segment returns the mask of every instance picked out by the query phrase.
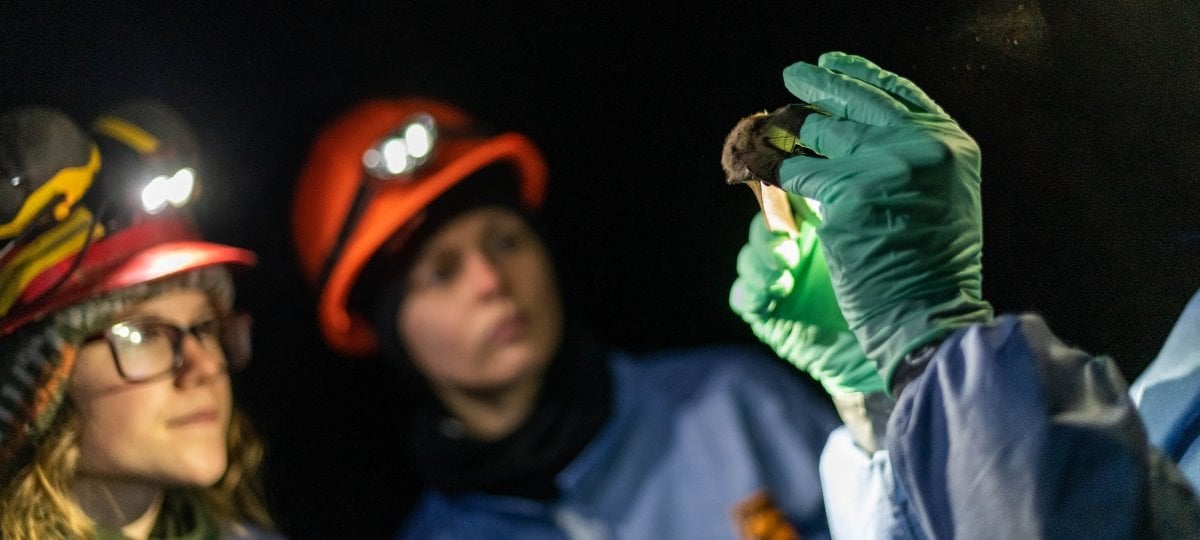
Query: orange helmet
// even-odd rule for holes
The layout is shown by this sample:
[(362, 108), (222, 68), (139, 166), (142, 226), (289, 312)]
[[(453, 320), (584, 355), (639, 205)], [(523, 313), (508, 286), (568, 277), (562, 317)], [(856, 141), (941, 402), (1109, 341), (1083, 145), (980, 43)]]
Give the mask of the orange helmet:
[(318, 134), (300, 174), (294, 198), (292, 221), (293, 237), (303, 274), (317, 294), (317, 319), (325, 339), (335, 350), (348, 355), (369, 355), (378, 351), (378, 341), (366, 316), (349, 308), (350, 295), (369, 260), (392, 238), (445, 192), (488, 165), (503, 163), (510, 165), (518, 178), (521, 201), (527, 209), (539, 209), (545, 198), (547, 168), (539, 150), (527, 137), (517, 133), (489, 134), (465, 112), (449, 104), (428, 98), (374, 99), (356, 105)]

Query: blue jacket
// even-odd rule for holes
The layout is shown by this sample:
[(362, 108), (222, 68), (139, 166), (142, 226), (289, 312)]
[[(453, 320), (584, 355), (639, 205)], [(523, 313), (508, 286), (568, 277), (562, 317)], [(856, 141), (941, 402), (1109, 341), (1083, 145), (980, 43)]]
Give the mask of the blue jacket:
[(736, 509), (753, 501), (771, 500), (806, 540), (829, 537), (818, 474), (818, 458), (829, 434), (840, 423), (826, 398), (779, 360), (747, 347), (715, 347), (661, 352), (639, 357), (618, 352), (609, 359), (614, 389), (613, 415), (593, 440), (556, 478), (561, 498), (548, 502), (478, 493), (452, 495), (435, 491), (425, 493), (396, 537), (401, 539), (506, 538), (534, 539), (567, 538), (647, 539), (651, 538), (728, 539), (737, 537)]
[(1169, 457), (1176, 460), (1193, 487), (1200, 486), (1200, 292), (1197, 292), (1183, 311), (1155, 360), (1146, 368), (1131, 387), (1131, 395), (1146, 426), (1150, 440)]
[(1200, 538), (1200, 505), (1176, 467), (1151, 445), (1122, 377), (1109, 358), (1091, 356), (1058, 340), (1038, 316), (1001, 316), (991, 323), (962, 329), (940, 345), (922, 374), (901, 393), (889, 424), (888, 447), (898, 491), (907, 495), (906, 516), (931, 538)]

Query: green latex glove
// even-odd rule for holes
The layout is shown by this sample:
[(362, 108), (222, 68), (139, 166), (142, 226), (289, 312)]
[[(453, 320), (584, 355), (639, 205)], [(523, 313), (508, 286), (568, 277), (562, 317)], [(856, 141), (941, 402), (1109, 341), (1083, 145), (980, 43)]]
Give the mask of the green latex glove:
[(800, 139), (827, 159), (804, 157), (787, 158), (780, 167), (781, 186), (786, 190), (821, 202), (824, 220), (817, 228), (843, 315), (890, 391), (897, 366), (908, 353), (939, 342), (959, 327), (991, 320), (992, 307), (982, 299), (981, 282), (982, 226), (980, 188), (980, 151), (975, 141), (915, 84), (857, 56), (832, 51), (821, 56), (817, 65), (799, 62), (783, 71), (784, 84), (795, 96), (828, 112), (830, 116), (810, 115), (800, 129)]
[(730, 291), (730, 307), (749, 325), (755, 335), (781, 357), (812, 376), (832, 395), (860, 392), (869, 393), (885, 390), (874, 365), (865, 355), (842, 315), (835, 297), (828, 268), (812, 223), (818, 221), (801, 198), (792, 196), (791, 201), (800, 229), (800, 236), (768, 230), (760, 211), (751, 222), (748, 242), (740, 250), (737, 262), (738, 275)]

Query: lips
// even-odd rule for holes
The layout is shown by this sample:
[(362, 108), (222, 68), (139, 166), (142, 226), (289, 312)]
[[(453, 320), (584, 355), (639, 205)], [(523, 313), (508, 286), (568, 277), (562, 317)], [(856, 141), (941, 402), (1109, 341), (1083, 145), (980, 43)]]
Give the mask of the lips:
[(203, 409), (174, 417), (168, 420), (168, 427), (181, 427), (205, 425), (215, 423), (221, 418), (216, 409)]
[(518, 313), (503, 318), (493, 326), (489, 334), (489, 340), (494, 344), (499, 345), (506, 344), (519, 339), (526, 334), (527, 323), (524, 317)]

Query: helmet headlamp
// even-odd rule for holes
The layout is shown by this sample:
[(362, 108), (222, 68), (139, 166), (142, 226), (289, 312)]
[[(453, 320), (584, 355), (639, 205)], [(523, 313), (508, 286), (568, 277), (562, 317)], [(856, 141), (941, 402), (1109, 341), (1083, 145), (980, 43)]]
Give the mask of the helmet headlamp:
[(427, 113), (419, 113), (410, 117), (397, 128), (383, 137), (374, 145), (363, 153), (362, 161), (364, 169), (370, 177), (386, 180), (394, 180), (406, 178), (423, 165), (432, 157), (437, 141), (437, 126), (433, 116)]
[(420, 221), (427, 207), (452, 188), (489, 166), (501, 164), (512, 169), (517, 180), (522, 204), (533, 210), (544, 201), (546, 165), (534, 143), (517, 132), (495, 133), (460, 108), (438, 100), (421, 97), (369, 99), (350, 108), (319, 133), (304, 164), (294, 194), (292, 230), (304, 277), (318, 292), (318, 317), (321, 331), (336, 351), (353, 356), (375, 353), (378, 344), (371, 323), (348, 302), (368, 263), (385, 249), (396, 250), (405, 240), (406, 230)]
[(150, 214), (157, 214), (168, 206), (179, 208), (191, 200), (196, 182), (195, 171), (189, 167), (183, 167), (170, 176), (160, 175), (150, 179), (141, 190), (141, 201), (143, 209)]
[(123, 220), (128, 223), (137, 222), (146, 215), (157, 215), (169, 208), (180, 208), (195, 198), (199, 188), (196, 170), (193, 166), (197, 159), (197, 144), (189, 128), (174, 112), (156, 102), (134, 102), (98, 118), (92, 126), (105, 157), (105, 164), (101, 167), (99, 179), (118, 199), (106, 205), (111, 218)]

